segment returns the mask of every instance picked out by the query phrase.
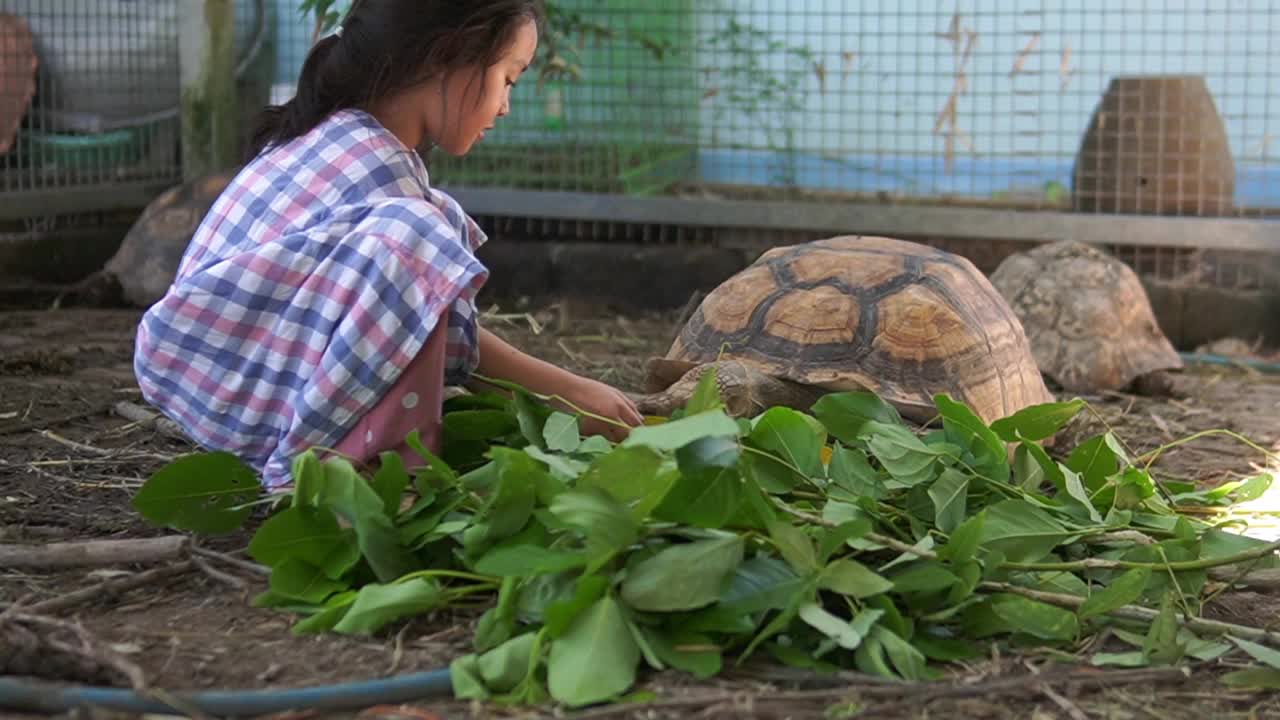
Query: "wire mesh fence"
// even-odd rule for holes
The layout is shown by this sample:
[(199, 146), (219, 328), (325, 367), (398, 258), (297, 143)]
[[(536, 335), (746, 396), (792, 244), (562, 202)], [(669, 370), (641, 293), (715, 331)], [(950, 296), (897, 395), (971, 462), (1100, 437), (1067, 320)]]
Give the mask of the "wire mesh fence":
[[(556, 0), (541, 43), (555, 48), (560, 61), (532, 68), (513, 93), (512, 112), (465, 159), (429, 152), (433, 181), (448, 187), (567, 191), (696, 199), (807, 200), (825, 204), (1038, 209), (1090, 215), (1131, 214), (1241, 218), (1269, 225), (1280, 212), (1280, 7), (1264, 0), (1052, 3), (1028, 0), (939, 3), (922, 0)], [(87, 212), (98, 197), (134, 184), (160, 185), (182, 177), (178, 125), (180, 0), (0, 0), (0, 204), (13, 204), (81, 188)], [(319, 30), (295, 0), (235, 0), (237, 53), (254, 60), (237, 68), (242, 130), (262, 103), (291, 98), (301, 65)], [(1126, 259), (1159, 275), (1184, 277), (1190, 251), (1154, 247), (1129, 250)], [(1261, 282), (1254, 253), (1200, 274), (1244, 286)], [(675, 230), (655, 217), (654, 230), (627, 230), (645, 237), (727, 237), (709, 231)], [(796, 233), (761, 233), (759, 242)]]
[(526, 79), (513, 100), (513, 112), (467, 159), (435, 157), (433, 168), (442, 183), (637, 194), (693, 193), (758, 199), (806, 197), (1069, 210), (1080, 212), (1252, 217), (1280, 214), (1280, 39), (1280, 10), (1273, 3), (1084, 1), (1072, 4), (1019, 1), (931, 2), (834, 2), (827, 0), (574, 0), (557, 3), (560, 12), (577, 11), (606, 32), (580, 28), (570, 39), (578, 76)]
[(60, 192), (70, 188), (175, 178), (179, 175), (178, 144), (177, 4), (173, 1), (86, 0), (0, 0), (0, 193)]
[[(147, 201), (157, 190), (182, 180), (181, 115), (181, 15), (193, 5), (179, 0), (0, 0), (0, 218), (26, 220), (29, 227), (51, 227), (107, 207), (126, 208)], [(242, 125), (266, 103), (275, 74), (274, 51), (278, 39), (274, 0), (234, 0), (236, 20), (234, 42), (239, 60), (236, 79)]]

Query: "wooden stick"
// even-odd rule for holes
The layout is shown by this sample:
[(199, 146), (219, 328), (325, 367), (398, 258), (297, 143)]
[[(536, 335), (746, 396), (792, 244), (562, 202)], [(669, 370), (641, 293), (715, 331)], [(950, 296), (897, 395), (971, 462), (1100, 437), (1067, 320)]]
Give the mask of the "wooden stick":
[(186, 536), (167, 536), (156, 538), (109, 540), (96, 540), (77, 542), (53, 543), (44, 545), (12, 544), (0, 545), (0, 568), (15, 568), (38, 569), (127, 564), (151, 563), (176, 559), (181, 556), (188, 543)]
[(192, 553), (199, 556), (220, 561), (243, 570), (262, 576), (270, 576), (272, 568), (251, 562), (239, 559), (227, 554), (207, 549), (194, 544), (191, 548)]
[(20, 611), (29, 614), (49, 614), (73, 607), (82, 602), (91, 601), (100, 603), (109, 598), (136, 588), (152, 585), (158, 581), (190, 572), (196, 567), (190, 559), (170, 566), (164, 566), (126, 577), (115, 578), (29, 606), (21, 607)]
[(135, 403), (127, 401), (118, 401), (114, 407), (114, 412), (122, 417), (135, 423), (141, 427), (152, 429), (158, 433), (179, 440), (190, 440), (176, 422), (158, 413), (152, 412)]

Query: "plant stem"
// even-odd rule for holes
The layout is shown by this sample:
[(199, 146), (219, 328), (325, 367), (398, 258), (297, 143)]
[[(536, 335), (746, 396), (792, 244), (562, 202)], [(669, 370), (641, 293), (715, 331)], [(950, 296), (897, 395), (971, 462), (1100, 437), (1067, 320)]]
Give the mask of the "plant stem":
[[(870, 532), (863, 536), (870, 541), (904, 553), (910, 554), (927, 559), (938, 559), (936, 554), (926, 550), (922, 550), (904, 542), (874, 532)], [(813, 515), (808, 514), (790, 507), (784, 503), (779, 503), (778, 506), (783, 512), (801, 520), (821, 526), (831, 528), (838, 527), (838, 524)]]
[[(1069, 562), (1047, 563), (1027, 563), (1005, 562), (1000, 565), (1001, 569), (1028, 571), (1072, 571), (1088, 569), (1120, 569), (1147, 568), (1155, 570), (1181, 571), (1207, 569), (1262, 558), (1274, 553), (1280, 548), (1280, 540), (1269, 544), (1224, 557), (1162, 563), (1151, 563), (1093, 558)], [(897, 540), (875, 533), (867, 533), (864, 537), (868, 540), (902, 552), (912, 554), (922, 558), (936, 560), (936, 553), (920, 549)], [(836, 523), (794, 509), (780, 502), (778, 507), (785, 513), (804, 521), (828, 528), (837, 527)]]
[(1071, 571), (1089, 569), (1119, 569), (1148, 568), (1154, 570), (1168, 570), (1173, 572), (1205, 569), (1222, 566), (1265, 557), (1276, 552), (1280, 547), (1280, 540), (1269, 544), (1224, 557), (1162, 563), (1153, 563), (1095, 558), (1089, 558), (1078, 561), (1054, 563), (1020, 563), (1006, 562), (1000, 566), (1005, 569), (1028, 571)]
[[(1198, 618), (1188, 618), (1178, 615), (1177, 622), (1190, 630), (1214, 633), (1224, 633), (1252, 641), (1269, 643), (1273, 646), (1280, 647), (1280, 633), (1273, 632), (1260, 628)], [(985, 590), (1015, 594), (1049, 604), (1070, 609), (1077, 609), (1083, 605), (1086, 599), (1078, 596), (1040, 591), (1000, 582), (984, 581), (978, 586)], [(1155, 610), (1129, 605), (1104, 613), (1109, 616), (1146, 623), (1154, 621), (1160, 613)]]
[(468, 580), (483, 584), (497, 586), (500, 579), (494, 577), (474, 574), (460, 571), (442, 570), (433, 570), (429, 569), (408, 573), (393, 582), (398, 583), (408, 582), (415, 579), (446, 578), (452, 578)]
[(1155, 462), (1161, 454), (1168, 450), (1193, 441), (1200, 438), (1213, 435), (1223, 435), (1232, 438), (1261, 453), (1268, 461), (1275, 462), (1280, 461), (1280, 456), (1237, 433), (1226, 429), (1210, 429), (1194, 433), (1188, 436), (1178, 439), (1147, 452), (1134, 458), (1135, 464), (1145, 462), (1145, 469)]

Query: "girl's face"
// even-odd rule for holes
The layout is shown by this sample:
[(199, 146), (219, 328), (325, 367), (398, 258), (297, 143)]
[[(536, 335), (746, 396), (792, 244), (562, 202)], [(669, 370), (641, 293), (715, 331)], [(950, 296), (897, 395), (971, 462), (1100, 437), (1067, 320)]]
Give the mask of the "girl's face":
[(525, 21), (518, 29), (511, 44), (497, 62), (487, 68), (465, 68), (446, 74), (433, 84), (436, 91), (428, 93), (424, 116), (426, 137), (442, 150), (454, 156), (464, 155), (493, 128), (497, 118), (506, 115), (510, 108), (510, 91), (533, 60), (538, 41), (536, 25), (531, 21)]

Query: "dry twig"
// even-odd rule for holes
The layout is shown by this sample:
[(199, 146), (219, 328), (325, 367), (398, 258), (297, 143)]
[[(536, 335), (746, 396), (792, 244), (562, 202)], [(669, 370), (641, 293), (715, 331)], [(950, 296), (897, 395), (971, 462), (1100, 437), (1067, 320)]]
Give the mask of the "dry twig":
[(188, 542), (186, 536), (167, 536), (156, 538), (140, 538), (53, 543), (44, 545), (14, 544), (0, 545), (0, 568), (43, 569), (126, 564), (151, 563), (176, 559), (182, 554)]

